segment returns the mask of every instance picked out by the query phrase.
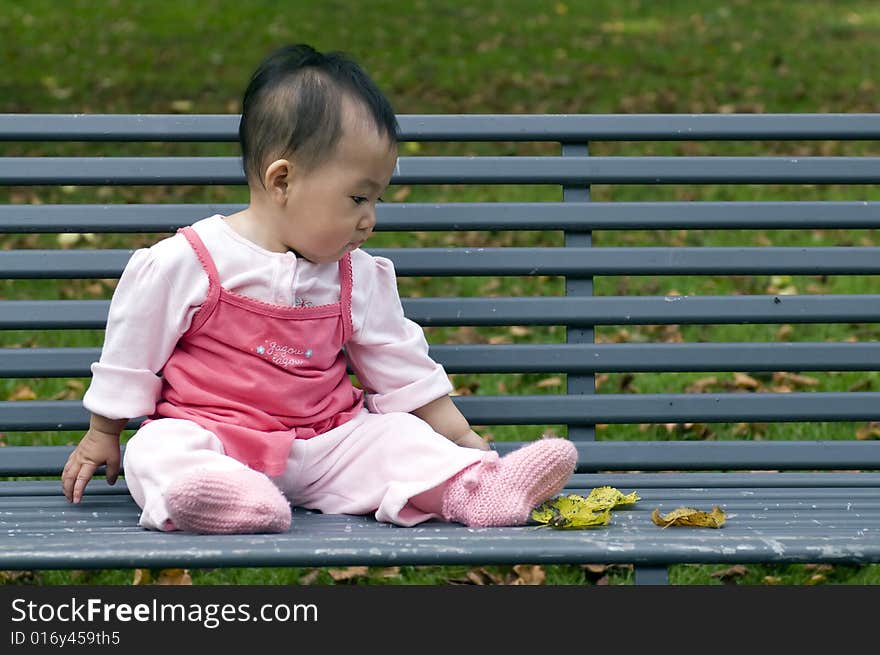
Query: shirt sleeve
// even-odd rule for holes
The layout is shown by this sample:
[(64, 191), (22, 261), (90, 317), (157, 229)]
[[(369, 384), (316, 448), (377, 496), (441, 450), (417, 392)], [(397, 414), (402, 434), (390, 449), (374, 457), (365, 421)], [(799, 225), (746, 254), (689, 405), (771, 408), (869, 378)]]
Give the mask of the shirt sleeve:
[(424, 332), (418, 324), (405, 317), (398, 293), (396, 276), (392, 261), (381, 257), (372, 257), (372, 263), (362, 268), (366, 279), (355, 282), (363, 282), (368, 291), (364, 294), (363, 319), (359, 328), (356, 321), (354, 333), (345, 348), (351, 367), (367, 394), (366, 399), (368, 408), (375, 413), (410, 412), (452, 391), (452, 386), (442, 366), (430, 358)]
[(157, 248), (135, 250), (124, 270), (111, 300), (103, 347), (99, 361), (91, 364), (92, 380), (82, 402), (88, 411), (113, 419), (132, 418), (153, 414), (163, 384), (159, 373), (170, 356), (178, 339), (188, 328), (194, 314), (207, 296), (207, 280), (193, 255), (185, 260), (187, 253), (178, 248), (177, 262), (164, 261), (162, 256), (175, 248)]

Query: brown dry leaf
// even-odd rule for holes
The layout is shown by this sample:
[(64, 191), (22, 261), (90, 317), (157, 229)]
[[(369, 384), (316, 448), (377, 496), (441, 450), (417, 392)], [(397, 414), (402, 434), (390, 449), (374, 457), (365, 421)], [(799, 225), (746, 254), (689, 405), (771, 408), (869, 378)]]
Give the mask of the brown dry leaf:
[(20, 385), (12, 392), (8, 398), (11, 401), (22, 401), (35, 400), (37, 397), (36, 393), (27, 385)]
[(395, 566), (393, 567), (386, 567), (375, 571), (375, 576), (383, 578), (391, 578), (400, 576), (400, 567)]
[(149, 569), (142, 569), (138, 568), (140, 569), (135, 569), (133, 578), (132, 583), (133, 586), (139, 586), (148, 585), (152, 584), (152, 577), (151, 573)]
[(471, 569), (466, 574), (467, 580), (472, 584), (481, 586), (488, 585), (503, 585), (503, 579), (499, 576), (483, 568)]
[(775, 372), (773, 375), (773, 379), (774, 383), (791, 385), (795, 388), (804, 387), (817, 387), (821, 382), (815, 378), (787, 372)]
[(401, 202), (405, 200), (410, 194), (412, 190), (411, 187), (405, 186), (395, 191), (392, 197), (395, 202)]
[(513, 566), (513, 570), (515, 577), (508, 583), (512, 585), (544, 585), (546, 578), (546, 574), (543, 568), (537, 565), (526, 565), (520, 564)]
[(788, 340), (791, 336), (793, 332), (793, 327), (789, 324), (783, 324), (778, 330), (776, 334), (777, 340), (782, 341)]
[(686, 392), (691, 393), (705, 393), (707, 389), (718, 384), (718, 379), (715, 375), (711, 377), (702, 378), (695, 381), (685, 389)]
[(155, 583), (156, 585), (171, 586), (187, 586), (193, 584), (192, 579), (187, 569), (164, 569), (160, 571)]
[(510, 333), (515, 336), (520, 337), (527, 336), (531, 334), (532, 330), (525, 326), (512, 326), (510, 329)]
[(737, 577), (746, 575), (748, 573), (748, 569), (745, 565), (738, 564), (723, 570), (716, 571), (710, 574), (711, 577), (719, 578), (723, 580), (731, 579)]
[(298, 584), (303, 585), (310, 585), (315, 583), (320, 576), (321, 571), (317, 569), (313, 569), (299, 578)]
[(4, 570), (0, 572), (0, 585), (8, 582), (13, 583), (32, 582), (35, 578), (34, 571), (26, 570)]
[(865, 426), (861, 427), (856, 430), (856, 439), (861, 440), (867, 440), (880, 439), (880, 422), (870, 422)]
[(585, 564), (580, 566), (589, 573), (597, 575), (604, 574), (609, 567), (604, 564)]
[(555, 376), (553, 377), (544, 378), (536, 383), (536, 386), (540, 388), (555, 387), (560, 386), (564, 383), (561, 377)]
[(366, 566), (354, 566), (343, 569), (328, 569), (328, 574), (332, 577), (334, 581), (344, 581), (360, 577), (366, 577), (370, 569)]
[(655, 508), (652, 514), (652, 520), (655, 524), (664, 528), (671, 526), (679, 526), (702, 527), (719, 528), (723, 526), (726, 518), (725, 514), (719, 506), (714, 506), (710, 512), (701, 511), (693, 508), (683, 507), (673, 510), (665, 515), (661, 515), (659, 508)]
[(758, 390), (761, 386), (761, 382), (758, 380), (744, 373), (734, 373), (734, 383), (737, 387), (745, 389)]
[(67, 380), (66, 385), (67, 389), (51, 396), (51, 399), (56, 400), (72, 400), (81, 398), (84, 390), (84, 384), (78, 380)]

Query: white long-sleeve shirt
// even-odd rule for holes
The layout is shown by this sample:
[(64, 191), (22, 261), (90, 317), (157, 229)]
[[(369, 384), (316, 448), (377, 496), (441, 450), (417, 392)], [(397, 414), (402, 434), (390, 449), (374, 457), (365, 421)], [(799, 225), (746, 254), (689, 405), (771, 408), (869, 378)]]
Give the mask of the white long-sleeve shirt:
[[(131, 418), (153, 414), (162, 386), (161, 371), (179, 339), (207, 297), (208, 277), (184, 235), (177, 234), (133, 253), (112, 297), (101, 357), (91, 366), (92, 380), (82, 402), (87, 410), (112, 419)], [(367, 394), (367, 408), (376, 413), (409, 412), (449, 393), (453, 389), (443, 368), (428, 356), (428, 346), (421, 327), (404, 316), (397, 289), (397, 281), (392, 261), (357, 250), (352, 252), (353, 285), (351, 306), (353, 334), (345, 349), (352, 368)], [(291, 254), (267, 251), (235, 232), (220, 214), (198, 221), (193, 226), (211, 254), (224, 289), (276, 305), (318, 305), (334, 303), (339, 299), (338, 263), (315, 264)]]

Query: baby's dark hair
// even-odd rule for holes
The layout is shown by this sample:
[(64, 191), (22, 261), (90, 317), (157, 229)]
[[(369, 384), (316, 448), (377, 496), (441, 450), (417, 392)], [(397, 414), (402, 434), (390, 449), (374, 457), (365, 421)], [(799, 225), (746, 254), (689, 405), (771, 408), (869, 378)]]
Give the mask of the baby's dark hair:
[(361, 106), (380, 134), (387, 136), (392, 144), (396, 142), (399, 129), (395, 113), (389, 101), (360, 66), (343, 52), (322, 53), (305, 44), (285, 46), (269, 54), (257, 67), (244, 94), (239, 131), (243, 167), (249, 181), (262, 180), (263, 167), (275, 158), (290, 154), (300, 166), (314, 168), (330, 157), (343, 133), (343, 100), (347, 97)]

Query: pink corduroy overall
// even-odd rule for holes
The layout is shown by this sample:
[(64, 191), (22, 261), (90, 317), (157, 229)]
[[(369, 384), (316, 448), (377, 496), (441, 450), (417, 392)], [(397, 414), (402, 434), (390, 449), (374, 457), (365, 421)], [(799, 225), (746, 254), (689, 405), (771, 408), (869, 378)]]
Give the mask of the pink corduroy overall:
[(154, 413), (148, 420), (171, 418), (191, 420), (219, 437), (227, 455), (271, 477), (283, 473), (294, 440), (314, 437), (342, 425), (363, 410), (363, 393), (349, 380), (343, 346), (352, 335), (351, 306), (352, 272), (350, 254), (339, 260), (340, 298), (335, 304), (301, 307), (274, 305), (230, 292), (221, 286), (216, 267), (202, 240), (191, 227), (179, 230), (190, 243), (209, 278), (208, 296), (163, 368), (163, 393)]

